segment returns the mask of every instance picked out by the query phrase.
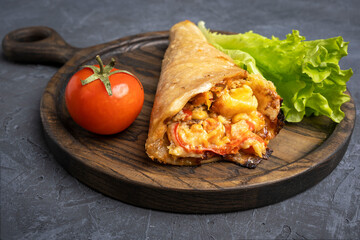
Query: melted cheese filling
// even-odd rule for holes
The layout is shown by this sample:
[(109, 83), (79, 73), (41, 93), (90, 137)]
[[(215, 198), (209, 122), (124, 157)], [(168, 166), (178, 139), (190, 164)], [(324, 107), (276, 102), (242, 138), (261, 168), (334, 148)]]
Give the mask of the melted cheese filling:
[(263, 115), (257, 111), (258, 103), (251, 88), (238, 80), (215, 86), (208, 92), (199, 94), (189, 101), (187, 105), (169, 122), (167, 132), (170, 143), (168, 147), (170, 154), (180, 157), (199, 157), (204, 158), (204, 153), (208, 153), (220, 155), (236, 154), (240, 151), (244, 151), (262, 157), (266, 152), (267, 141), (256, 134), (265, 128), (265, 119)]

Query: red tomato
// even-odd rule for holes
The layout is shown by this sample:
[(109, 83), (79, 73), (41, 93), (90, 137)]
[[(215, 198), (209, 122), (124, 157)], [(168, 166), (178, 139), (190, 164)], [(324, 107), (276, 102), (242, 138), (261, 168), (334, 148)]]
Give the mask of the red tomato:
[[(65, 91), (65, 98), (68, 111), (75, 122), (86, 130), (99, 134), (105, 135), (118, 133), (129, 127), (139, 114), (142, 108), (144, 100), (144, 91), (141, 83), (137, 78), (130, 74), (122, 72), (112, 74), (108, 79), (110, 80), (112, 95), (109, 95), (103, 82), (99, 79), (83, 85), (81, 81), (86, 79), (94, 73), (92, 69), (85, 67), (74, 74), (69, 81)], [(118, 69), (112, 69), (110, 72), (116, 71)], [(100, 65), (95, 65), (98, 69)]]

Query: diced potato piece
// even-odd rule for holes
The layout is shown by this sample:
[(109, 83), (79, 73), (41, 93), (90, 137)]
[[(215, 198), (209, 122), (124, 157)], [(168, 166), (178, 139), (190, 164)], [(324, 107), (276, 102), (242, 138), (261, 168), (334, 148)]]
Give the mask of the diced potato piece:
[(217, 120), (223, 124), (229, 124), (230, 123), (229, 120), (228, 120), (224, 117), (220, 115), (217, 117), (219, 119)]
[(243, 100), (245, 101), (252, 97), (253, 96), (253, 92), (251, 88), (250, 87), (246, 85), (242, 85), (242, 86), (237, 88), (231, 89), (230, 88), (230, 93), (231, 97), (239, 100)]
[(255, 128), (254, 130), (257, 131), (259, 131), (265, 127), (265, 119), (263, 115), (259, 112), (258, 111), (254, 111), (249, 114), (249, 121), (250, 121), (254, 124)]
[(202, 107), (196, 107), (192, 112), (192, 119), (197, 120), (202, 120), (208, 118), (208, 115), (206, 110)]
[(252, 123), (255, 131), (258, 131), (264, 128), (265, 126), (265, 121), (264, 116), (260, 113), (256, 111), (253, 111), (249, 113), (239, 113), (235, 115), (232, 119), (232, 123), (236, 123), (242, 120), (246, 120), (248, 123)]
[(258, 104), (257, 100), (252, 91), (250, 87), (244, 84), (242, 87), (230, 90), (225, 92), (213, 103), (212, 110), (226, 117), (231, 118), (238, 113), (246, 113), (251, 112), (257, 109)]
[(249, 127), (245, 120), (243, 120), (231, 125), (231, 134), (232, 138), (236, 139), (237, 138), (249, 130)]
[(181, 139), (182, 139), (187, 143), (193, 146), (197, 146), (201, 145), (205, 142), (207, 142), (207, 134), (200, 124), (195, 124), (190, 127), (184, 124), (183, 124), (181, 125), (180, 125), (178, 134), (180, 135)]
[(236, 123), (242, 120), (248, 120), (249, 118), (248, 114), (244, 113), (240, 113), (236, 114), (232, 119), (232, 122), (235, 123)]
[(269, 117), (271, 121), (277, 119), (278, 114), (280, 110), (281, 101), (281, 97), (277, 94), (276, 89), (272, 82), (265, 80), (262, 76), (255, 74), (250, 74), (247, 79), (246, 84), (250, 86), (254, 90), (254, 94), (255, 94), (258, 101), (258, 111), (264, 115)]

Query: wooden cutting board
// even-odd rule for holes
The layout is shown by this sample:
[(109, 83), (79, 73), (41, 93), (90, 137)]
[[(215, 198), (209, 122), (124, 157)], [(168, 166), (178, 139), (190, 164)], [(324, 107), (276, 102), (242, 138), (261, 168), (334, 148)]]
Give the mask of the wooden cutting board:
[[(10, 60), (43, 63), (56, 62), (63, 65), (50, 80), (43, 93), (40, 109), (44, 132), (48, 145), (58, 162), (72, 175), (85, 184), (106, 195), (137, 206), (166, 211), (188, 213), (211, 213), (250, 209), (278, 202), (295, 195), (311, 187), (327, 176), (337, 165), (346, 151), (355, 124), (355, 108), (353, 100), (343, 105), (346, 117), (339, 125), (324, 117), (305, 118), (301, 123), (287, 123), (285, 127), (275, 139), (271, 141), (270, 146), (274, 151), (269, 160), (262, 161), (256, 169), (249, 169), (227, 162), (217, 162), (195, 167), (184, 167), (161, 165), (150, 160), (145, 153), (144, 144), (147, 137), (150, 115), (161, 68), (161, 62), (168, 43), (168, 31), (152, 32), (126, 37), (111, 42), (82, 49), (75, 48), (67, 44), (54, 30), (44, 27), (30, 27), (11, 32), (3, 39), (3, 52)], [(145, 101), (141, 113), (133, 124), (126, 130), (116, 135), (102, 136), (85, 131), (74, 123), (67, 111), (64, 99), (64, 90), (69, 79), (84, 64), (95, 64), (94, 58), (98, 53), (106, 64), (113, 57), (117, 60), (116, 68), (127, 70), (134, 73), (142, 82), (145, 92)]]

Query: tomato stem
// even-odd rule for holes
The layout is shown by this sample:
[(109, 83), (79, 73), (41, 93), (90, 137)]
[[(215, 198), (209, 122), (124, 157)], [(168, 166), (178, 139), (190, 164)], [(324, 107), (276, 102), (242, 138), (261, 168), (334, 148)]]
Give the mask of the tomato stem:
[(99, 64), (99, 68), (93, 65), (86, 65), (82, 67), (86, 68), (85, 67), (89, 68), (93, 70), (93, 74), (84, 80), (81, 80), (82, 85), (85, 85), (90, 83), (96, 80), (100, 79), (104, 85), (107, 92), (110, 97), (112, 95), (112, 91), (110, 82), (109, 77), (114, 74), (119, 73), (125, 73), (135, 77), (136, 78), (133, 74), (127, 71), (123, 70), (120, 70), (110, 71), (114, 68), (115, 64), (115, 60), (113, 57), (108, 65), (104, 66), (102, 61), (99, 55), (96, 55), (96, 60)]
[(108, 68), (109, 67), (113, 68), (115, 65), (115, 59), (113, 58), (111, 58), (111, 62), (108, 64)]
[(96, 60), (99, 64), (100, 70), (99, 74), (104, 74), (104, 68), (103, 63), (99, 55), (97, 55), (96, 58)]
[(82, 85), (85, 85), (99, 79), (101, 80), (109, 96), (112, 96), (112, 91), (110, 82), (109, 77), (113, 74), (118, 72), (119, 70), (111, 72), (115, 65), (115, 60), (113, 57), (111, 60), (110, 64), (109, 64), (105, 66), (104, 65), (99, 55), (96, 55), (96, 60), (99, 64), (99, 69), (95, 66), (91, 65), (86, 65), (82, 67), (87, 67), (93, 70), (93, 74), (88, 77), (87, 79), (83, 80), (81, 80)]

